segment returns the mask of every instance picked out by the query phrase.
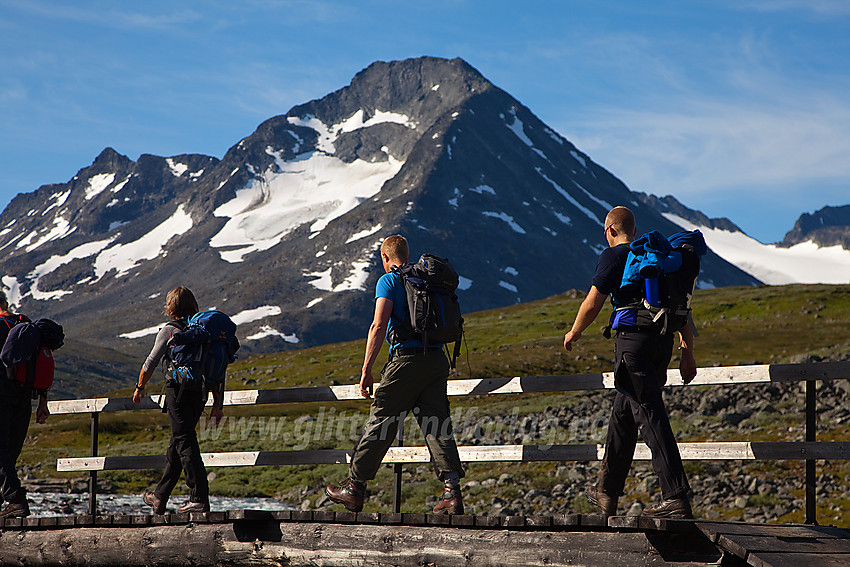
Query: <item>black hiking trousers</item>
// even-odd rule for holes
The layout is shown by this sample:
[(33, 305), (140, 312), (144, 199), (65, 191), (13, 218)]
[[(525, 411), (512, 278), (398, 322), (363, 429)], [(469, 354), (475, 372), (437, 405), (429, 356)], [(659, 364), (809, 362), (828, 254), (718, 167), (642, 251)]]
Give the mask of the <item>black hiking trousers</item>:
[(185, 481), (190, 491), (189, 501), (209, 503), (209, 489), (207, 475), (201, 456), (200, 449), (195, 429), (203, 412), (206, 400), (200, 390), (185, 388), (181, 395), (179, 386), (171, 382), (165, 388), (165, 401), (172, 434), (166, 456), (166, 466), (160, 481), (154, 492), (159, 499), (166, 502), (179, 480), (182, 470), (185, 474)]
[(622, 495), (634, 455), (639, 432), (652, 454), (652, 466), (659, 479), (663, 500), (687, 497), (690, 490), (678, 448), (662, 397), (662, 388), (666, 382), (667, 368), (672, 356), (673, 336), (638, 332), (618, 332), (615, 348), (615, 386), (617, 390), (609, 424), (600, 480), (602, 491), (612, 496)]
[(26, 438), (32, 411), (32, 390), (24, 386), (15, 380), (6, 378), (0, 368), (0, 493), (2, 500), (8, 503), (26, 503), (26, 491), (22, 486), (16, 470), (16, 462), (20, 455)]

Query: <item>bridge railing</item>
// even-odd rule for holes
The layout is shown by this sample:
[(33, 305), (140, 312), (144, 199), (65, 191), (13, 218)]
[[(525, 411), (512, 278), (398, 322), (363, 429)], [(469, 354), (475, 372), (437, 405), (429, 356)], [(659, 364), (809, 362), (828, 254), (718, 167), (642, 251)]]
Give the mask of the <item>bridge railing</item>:
[[(816, 460), (850, 460), (850, 442), (816, 442), (816, 381), (850, 378), (850, 361), (795, 364), (734, 366), (700, 368), (696, 378), (687, 386), (805, 382), (805, 441), (678, 443), (682, 458), (688, 460), (805, 460), (806, 523), (816, 523)], [(121, 456), (98, 456), (99, 417), (101, 413), (162, 409), (163, 397), (152, 394), (137, 405), (129, 398), (98, 398), (49, 401), (50, 414), (91, 414), (91, 448), (89, 456), (57, 459), (57, 471), (90, 471), (89, 514), (97, 514), (97, 471), (110, 470), (153, 469), (165, 467), (165, 455)], [(613, 372), (574, 375), (524, 376), (504, 378), (449, 380), (448, 391), (449, 396), (492, 395), (604, 390), (614, 388)], [(461, 461), (472, 462), (597, 461), (602, 459), (604, 446), (597, 444), (570, 444), (566, 445), (476, 445), (458, 447)], [(352, 451), (348, 449), (226, 452), (201, 454), (206, 466), (252, 466), (350, 463)], [(357, 385), (343, 385), (257, 390), (235, 390), (224, 393), (224, 406), (233, 406), (362, 400)], [(399, 427), (398, 446), (390, 449), (382, 462), (394, 464), (394, 511), (399, 512), (401, 500), (401, 473), (403, 464), (430, 462), (430, 455), (426, 446), (403, 446), (403, 428)], [(668, 373), (667, 386), (679, 387), (684, 386), (678, 371), (671, 369)], [(635, 459), (651, 459), (647, 446), (638, 445)]]

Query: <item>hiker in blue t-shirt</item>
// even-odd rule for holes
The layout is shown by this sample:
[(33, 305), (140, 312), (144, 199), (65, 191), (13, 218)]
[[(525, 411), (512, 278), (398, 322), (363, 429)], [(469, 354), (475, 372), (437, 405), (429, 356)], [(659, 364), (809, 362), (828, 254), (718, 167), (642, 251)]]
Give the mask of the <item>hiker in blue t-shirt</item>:
[[(463, 514), (463, 506), (459, 481), (464, 474), (452, 430), (447, 393), (449, 366), (442, 344), (428, 344), (428, 349), (418, 340), (397, 341), (397, 326), (410, 321), (404, 285), (400, 274), (392, 271), (392, 267), (406, 264), (409, 259), (408, 243), (404, 237), (396, 235), (385, 238), (380, 251), (385, 274), (378, 280), (374, 318), (369, 330), (359, 389), (364, 399), (374, 396), (369, 418), (352, 456), (349, 478), (339, 485), (328, 485), (325, 492), (331, 500), (354, 512), (362, 510), (367, 482), (373, 479), (383, 459), (393, 442), (407, 412), (414, 412), (431, 453), (438, 478), (444, 482), (443, 493), (433, 512), (437, 514)], [(373, 392), (374, 379), (371, 371), (385, 338), (390, 345), (390, 357), (381, 374), (380, 382)]]
[[(692, 518), (689, 496), (690, 489), (662, 396), (662, 389), (667, 379), (667, 367), (671, 359), (674, 334), (641, 327), (635, 322), (632, 327), (618, 326), (615, 347), (615, 396), (598, 483), (586, 490), (587, 499), (607, 516), (616, 514), (618, 499), (622, 494), (634, 454), (639, 431), (652, 452), (652, 465), (659, 478), (662, 492), (662, 503), (644, 509), (644, 515), (671, 518)], [(635, 287), (621, 287), (630, 247), (636, 235), (634, 215), (627, 207), (616, 207), (607, 214), (604, 226), (605, 236), (609, 247), (600, 254), (590, 290), (581, 305), (571, 330), (565, 335), (564, 348), (570, 352), (576, 342), (597, 317), (609, 295), (615, 308), (631, 304), (642, 297)], [(696, 376), (696, 364), (693, 353), (693, 331), (689, 324), (680, 331), (680, 371), (684, 382), (688, 383)]]

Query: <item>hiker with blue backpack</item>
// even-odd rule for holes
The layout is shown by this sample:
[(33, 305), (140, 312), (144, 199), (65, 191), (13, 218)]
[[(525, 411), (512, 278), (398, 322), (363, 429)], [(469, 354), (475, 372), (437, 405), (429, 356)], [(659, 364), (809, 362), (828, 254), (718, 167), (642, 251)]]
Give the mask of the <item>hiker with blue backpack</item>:
[(239, 346), (235, 336), (236, 326), (226, 315), (218, 311), (199, 311), (197, 301), (189, 289), (181, 286), (169, 291), (166, 300), (165, 313), (170, 319), (158, 332), (153, 348), (143, 364), (133, 396), (133, 401), (138, 404), (144, 398), (146, 386), (161, 362), (165, 374), (164, 393), (164, 412), (168, 413), (172, 434), (166, 456), (166, 466), (161, 479), (153, 491), (144, 491), (143, 500), (157, 514), (165, 514), (168, 500), (179, 479), (182, 469), (190, 492), (188, 501), (176, 509), (178, 513), (209, 512), (209, 485), (195, 429), (203, 412), (210, 392), (214, 396), (210, 416), (217, 424), (223, 415), (224, 377), (227, 364), (235, 359), (235, 353)]
[(564, 347), (569, 352), (603, 308), (606, 298), (610, 296), (614, 308), (606, 336), (613, 330), (616, 334), (614, 375), (616, 392), (598, 482), (586, 490), (586, 498), (606, 516), (616, 515), (618, 499), (622, 495), (633, 458), (639, 432), (651, 451), (653, 468), (659, 479), (662, 499), (659, 504), (645, 508), (643, 514), (654, 517), (685, 519), (693, 517), (689, 498), (690, 488), (662, 396), (676, 332), (680, 338), (680, 375), (687, 385), (696, 375), (693, 323), (690, 317), (690, 303), (699, 269), (699, 257), (707, 251), (700, 231), (680, 232), (668, 240), (655, 230), (636, 240), (635, 217), (627, 207), (616, 207), (607, 214), (604, 225), (604, 234), (609, 247), (600, 254), (590, 290), (581, 305), (571, 329), (565, 336)]
[[(433, 510), (434, 514), (464, 514), (459, 480), (464, 474), (453, 433), (447, 391), (447, 381), (451, 364), (444, 350), (446, 343), (455, 342), (455, 359), (462, 334), (462, 319), (455, 292), (459, 277), (447, 260), (424, 254), (418, 263), (410, 265), (408, 241), (399, 234), (385, 238), (380, 250), (384, 273), (378, 281), (373, 321), (369, 329), (359, 391), (364, 398), (373, 398), (368, 420), (354, 449), (348, 478), (339, 485), (327, 485), (327, 497), (354, 513), (362, 510), (366, 494), (366, 483), (374, 478), (408, 412), (413, 411), (431, 454), (435, 471), (443, 486), (443, 492)], [(385, 338), (390, 346), (389, 358), (381, 373), (380, 383), (375, 388), (372, 370)]]

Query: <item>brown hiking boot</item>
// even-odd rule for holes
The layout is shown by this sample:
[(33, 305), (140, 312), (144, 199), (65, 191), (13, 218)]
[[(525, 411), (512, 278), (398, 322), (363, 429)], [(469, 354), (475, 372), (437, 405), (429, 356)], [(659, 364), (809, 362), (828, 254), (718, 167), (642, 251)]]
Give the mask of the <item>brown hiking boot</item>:
[(30, 515), (29, 504), (25, 500), (23, 503), (11, 502), (0, 512), (0, 520), (7, 518), (24, 518)]
[(187, 501), (178, 508), (176, 512), (181, 513), (199, 512), (201, 513), (210, 511), (210, 506), (208, 502), (197, 502)]
[(437, 504), (432, 511), (434, 514), (455, 515), (464, 514), (464, 510), (461, 492), (460, 489), (453, 489), (446, 487)]
[(690, 503), (687, 497), (664, 500), (657, 505), (647, 507), (643, 510), (643, 514), (647, 516), (656, 518), (679, 519), (693, 519), (693, 515)]
[(143, 498), (144, 502), (153, 509), (153, 513), (161, 515), (166, 513), (166, 503), (159, 498), (154, 492), (145, 491)]
[(598, 507), (603, 515), (607, 517), (616, 515), (618, 501), (618, 497), (609, 495), (601, 490), (598, 485), (588, 487), (585, 491), (586, 498), (591, 504)]
[(351, 478), (349, 478), (338, 485), (327, 485), (325, 491), (326, 495), (334, 502), (342, 505), (348, 510), (352, 512), (359, 512), (362, 510), (365, 497), (365, 493), (366, 485)]

